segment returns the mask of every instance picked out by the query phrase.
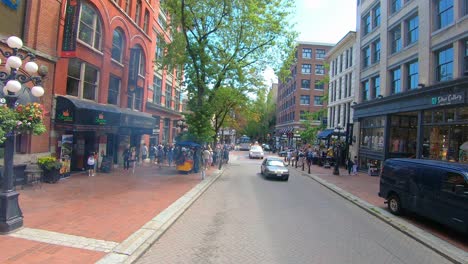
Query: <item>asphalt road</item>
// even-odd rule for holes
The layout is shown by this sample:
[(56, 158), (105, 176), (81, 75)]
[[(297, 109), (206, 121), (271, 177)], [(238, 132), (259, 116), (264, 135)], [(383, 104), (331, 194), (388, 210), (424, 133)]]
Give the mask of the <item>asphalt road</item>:
[(246, 151), (244, 156), (231, 158), (231, 163), (224, 173), (178, 220), (136, 263), (251, 263), (255, 264), (266, 263), (322, 263), (326, 264), (341, 263), (384, 263), (433, 264), (451, 263), (424, 246), (384, 223), (307, 177), (292, 173), (288, 182), (266, 180), (259, 174), (261, 160), (248, 160)]

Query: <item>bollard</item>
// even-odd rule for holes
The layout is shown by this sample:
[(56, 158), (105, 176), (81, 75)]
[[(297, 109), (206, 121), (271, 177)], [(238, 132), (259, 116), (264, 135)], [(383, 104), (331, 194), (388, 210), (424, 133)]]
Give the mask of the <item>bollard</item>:
[(309, 175), (311, 172), (310, 168), (311, 166), (309, 161), (308, 164), (308, 171)]
[(303, 160), (302, 166), (302, 170), (303, 172), (305, 168), (305, 164)]

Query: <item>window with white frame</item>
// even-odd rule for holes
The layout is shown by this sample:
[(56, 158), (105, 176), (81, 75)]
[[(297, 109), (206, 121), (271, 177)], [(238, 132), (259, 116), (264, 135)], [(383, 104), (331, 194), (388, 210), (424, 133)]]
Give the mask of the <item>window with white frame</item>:
[(146, 9), (144, 19), (143, 29), (145, 33), (148, 33), (149, 25), (149, 13)]
[(302, 58), (307, 59), (311, 59), (312, 57), (312, 49), (310, 48), (303, 48), (302, 51)]
[(314, 89), (319, 90), (324, 90), (324, 82), (321, 80), (315, 80), (315, 84), (313, 85), (315, 85)]
[(372, 44), (373, 53), (372, 62), (375, 63), (379, 62), (380, 60), (381, 44), (380, 39), (376, 39)]
[(135, 21), (138, 26), (140, 26), (141, 9), (142, 4), (141, 1), (142, 0), (137, 0), (136, 3), (135, 17)]
[(168, 83), (166, 83), (165, 92), (165, 104), (166, 108), (171, 108), (172, 94), (172, 86)]
[(119, 95), (121, 83), (121, 79), (116, 76), (112, 75), (111, 74), (109, 81), (109, 85), (107, 102), (108, 104), (119, 105)]
[(323, 105), (323, 96), (314, 96), (314, 104), (315, 106), (319, 106)]
[(101, 21), (94, 7), (92, 7), (88, 2), (83, 2), (81, 5), (80, 20), (78, 32), (78, 39), (84, 42), (95, 49), (100, 50), (102, 41), (102, 28)]
[(156, 40), (156, 52), (155, 56), (157, 61), (161, 61), (163, 57), (164, 53), (164, 47), (163, 49), (164, 44), (164, 40), (162, 36), (158, 34)]
[(326, 51), (323, 49), (316, 49), (316, 59), (324, 59), (326, 55)]
[(407, 20), (406, 22), (407, 32), (407, 41), (406, 45), (409, 45), (418, 41), (419, 37), (418, 28), (419, 26), (418, 15), (415, 15)]
[(373, 28), (380, 26), (381, 22), (381, 8), (379, 3), (377, 6), (376, 6), (372, 9), (373, 19)]
[(369, 33), (370, 33), (371, 29), (371, 18), (370, 13), (368, 13), (364, 15), (362, 19), (363, 30), (363, 34), (365, 35)]
[(326, 74), (325, 73), (325, 69), (324, 65), (318, 64), (316, 65), (315, 66), (315, 74), (320, 75)]
[(408, 83), (408, 89), (416, 89), (418, 86), (419, 81), (418, 72), (418, 62), (417, 60), (411, 62), (406, 65), (407, 69), (408, 77), (407, 79)]
[(390, 3), (390, 8), (391, 14), (392, 14), (399, 11), (402, 7), (402, 0), (391, 0)]
[(301, 95), (300, 98), (300, 104), (303, 105), (310, 105), (310, 95)]
[(311, 81), (307, 79), (302, 79), (301, 82), (301, 88), (304, 89), (310, 89), (310, 83)]
[(392, 94), (396, 94), (401, 92), (401, 70), (399, 67), (390, 71), (391, 85), (391, 90)]
[(138, 86), (135, 90), (135, 94), (134, 101), (135, 99), (134, 107), (133, 109), (137, 110), (142, 111), (143, 107), (142, 103), (143, 101), (143, 88), (139, 87)]
[(95, 101), (97, 98), (97, 94), (99, 78), (99, 70), (91, 65), (85, 62), (81, 61), (77, 59), (70, 59), (68, 64), (67, 83), (66, 89), (67, 95), (75, 96), (79, 98), (91, 100)]
[(113, 33), (113, 38), (111, 54), (112, 59), (119, 62), (122, 62), (122, 56), (124, 48), (123, 34), (121, 30), (119, 29), (115, 29)]
[(454, 60), (453, 52), (453, 48), (452, 46), (436, 51), (436, 80), (439, 81), (445, 81), (452, 80), (453, 76), (453, 58)]
[(302, 64), (302, 71), (301, 69), (302, 74), (310, 74), (311, 72), (311, 64)]
[(370, 99), (370, 93), (369, 84), (369, 80), (364, 80), (366, 81), (363, 81), (361, 85), (362, 85), (362, 91), (363, 101), (366, 101)]
[(402, 46), (401, 39), (401, 27), (399, 26), (397, 26), (390, 30), (391, 49), (391, 53), (393, 54), (398, 52), (401, 51)]
[(161, 105), (162, 89), (162, 79), (157, 76), (154, 76), (153, 79), (153, 103), (159, 105)]
[(363, 62), (362, 66), (363, 68), (367, 68), (370, 64), (371, 58), (371, 51), (369, 46), (367, 46), (363, 48), (362, 55), (362, 62)]
[(144, 50), (140, 48), (142, 47), (138, 47), (140, 50), (139, 54), (140, 58), (139, 57), (138, 73), (139, 75), (144, 77), (145, 76), (146, 68), (145, 56), (143, 51)]
[(130, 8), (130, 0), (125, 0), (124, 7), (125, 13), (129, 14)]
[(380, 76), (377, 76), (372, 78), (372, 83), (374, 92), (374, 96), (377, 97), (380, 95), (381, 95), (380, 84)]
[(436, 28), (439, 29), (443, 28), (453, 23), (454, 18), (453, 1), (454, 0), (436, 0), (436, 9), (435, 7), (436, 15)]

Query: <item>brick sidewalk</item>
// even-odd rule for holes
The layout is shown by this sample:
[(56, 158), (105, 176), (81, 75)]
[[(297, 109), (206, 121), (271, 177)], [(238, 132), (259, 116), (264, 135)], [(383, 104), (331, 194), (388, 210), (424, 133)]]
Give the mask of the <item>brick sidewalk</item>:
[[(0, 263), (94, 263), (107, 254), (104, 250), (89, 250), (87, 246), (87, 239), (103, 246), (110, 244), (120, 243), (141, 227), (151, 219), (189, 191), (201, 181), (200, 174), (180, 174), (172, 167), (159, 167), (146, 165), (136, 168), (135, 174), (118, 168), (109, 173), (99, 173), (94, 177), (89, 177), (84, 173), (75, 174), (67, 179), (63, 179), (55, 184), (44, 184), (17, 190), (20, 194), (19, 201), (24, 217), (24, 228), (12, 235), (0, 235)], [(73, 247), (54, 245), (55, 241), (46, 243), (23, 239), (11, 236), (23, 232), (29, 233), (39, 231), (54, 235), (54, 231), (59, 236), (63, 234), (70, 235), (71, 238), (64, 238), (65, 243), (74, 243), (66, 240), (84, 239), (81, 246)], [(216, 168), (212, 168), (207, 173), (208, 178)]]

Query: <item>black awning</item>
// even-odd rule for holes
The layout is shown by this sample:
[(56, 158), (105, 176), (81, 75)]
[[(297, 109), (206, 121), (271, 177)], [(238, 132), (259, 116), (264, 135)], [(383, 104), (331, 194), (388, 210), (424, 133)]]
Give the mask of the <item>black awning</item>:
[(334, 133), (334, 129), (327, 129), (322, 131), (317, 135), (318, 140), (319, 139), (327, 139)]
[(122, 131), (126, 130), (130, 130), (135, 133), (146, 134), (153, 134), (153, 130), (156, 125), (156, 119), (150, 114), (145, 113), (122, 108), (120, 109), (121, 113), (120, 120), (120, 126)]
[(119, 126), (120, 122), (120, 111), (118, 107), (111, 105), (104, 105), (92, 101), (82, 100), (72, 96), (57, 96), (56, 101), (55, 122), (65, 124), (85, 125), (98, 126)]

